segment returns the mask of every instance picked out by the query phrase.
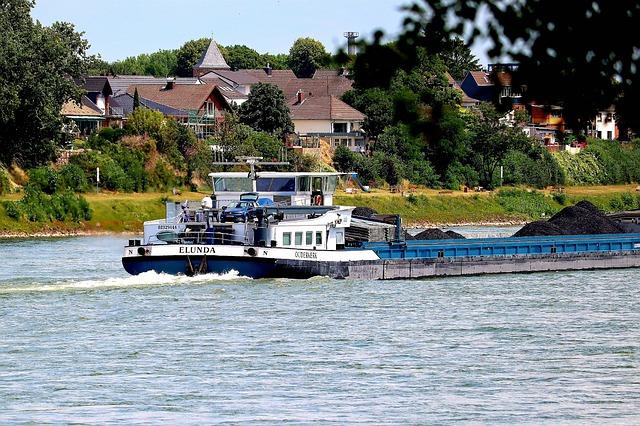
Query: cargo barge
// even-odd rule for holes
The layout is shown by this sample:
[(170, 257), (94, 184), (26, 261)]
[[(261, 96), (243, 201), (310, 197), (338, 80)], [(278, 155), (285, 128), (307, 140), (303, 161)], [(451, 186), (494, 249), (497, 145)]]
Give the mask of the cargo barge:
[(124, 251), (122, 262), (125, 270), (133, 275), (149, 271), (187, 275), (236, 271), (239, 275), (254, 278), (306, 278), (314, 276), (326, 276), (334, 278), (380, 279), (420, 278), (439, 276), (638, 267), (640, 263), (640, 233), (542, 236), (440, 240), (406, 240), (399, 216), (384, 220), (353, 215), (354, 207), (331, 205), (338, 173), (285, 173), (271, 172), (251, 180), (246, 173), (211, 173), (214, 194), (196, 203), (167, 203), (166, 218), (145, 222), (143, 240), (130, 240)]

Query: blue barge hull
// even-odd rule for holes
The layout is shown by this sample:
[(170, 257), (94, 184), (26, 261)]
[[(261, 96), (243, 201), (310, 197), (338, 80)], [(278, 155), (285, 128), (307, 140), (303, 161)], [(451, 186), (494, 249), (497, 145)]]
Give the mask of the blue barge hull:
[(519, 237), (454, 240), (411, 240), (393, 243), (380, 242), (364, 243), (360, 249), (367, 249), (372, 250), (382, 259), (412, 259), (457, 258), (497, 256), (537, 255), (571, 253), (598, 253), (632, 251), (640, 250), (640, 234), (612, 234), (534, 237)]

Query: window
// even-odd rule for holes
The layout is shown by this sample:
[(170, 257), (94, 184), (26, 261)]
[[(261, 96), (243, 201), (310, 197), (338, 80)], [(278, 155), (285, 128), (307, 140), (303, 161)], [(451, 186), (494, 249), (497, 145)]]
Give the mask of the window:
[(344, 245), (344, 231), (336, 231), (336, 244), (340, 245)]
[(301, 246), (302, 244), (302, 232), (296, 232), (295, 235), (295, 245), (297, 246)]
[(286, 232), (284, 233), (283, 234), (283, 246), (290, 246), (291, 244), (291, 234), (290, 232)]
[(307, 231), (306, 234), (305, 244), (308, 245), (312, 245), (313, 243), (313, 232), (311, 231)]
[(607, 139), (609, 140), (613, 140), (613, 132), (611, 131), (607, 131)]
[(292, 178), (258, 178), (256, 184), (256, 188), (258, 192), (295, 192), (295, 178), (291, 177)]
[(333, 123), (333, 132), (336, 133), (346, 133), (347, 131), (347, 123)]
[(315, 235), (316, 238), (315, 239), (316, 245), (322, 245), (322, 240), (323, 240), (322, 236), (322, 232), (321, 231), (317, 231)]

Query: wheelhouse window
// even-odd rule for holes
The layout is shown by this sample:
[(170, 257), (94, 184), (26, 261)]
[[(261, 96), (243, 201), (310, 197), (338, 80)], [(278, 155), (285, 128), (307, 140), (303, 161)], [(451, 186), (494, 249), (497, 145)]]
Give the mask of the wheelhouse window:
[(315, 235), (315, 239), (316, 245), (322, 245), (323, 238), (322, 237), (322, 233), (321, 231), (317, 231)]
[(302, 232), (296, 232), (295, 235), (295, 245), (297, 246), (301, 246), (302, 244)]
[(313, 243), (313, 233), (312, 231), (308, 231), (306, 232), (305, 241), (305, 245), (312, 245)]
[(253, 188), (252, 187), (252, 180), (249, 178), (236, 178), (227, 177), (223, 178), (215, 178), (215, 192), (251, 192)]
[(291, 234), (290, 232), (286, 232), (284, 233), (283, 234), (283, 246), (290, 246), (291, 244)]
[(289, 178), (258, 178), (256, 184), (256, 188), (258, 192), (295, 192), (295, 177)]

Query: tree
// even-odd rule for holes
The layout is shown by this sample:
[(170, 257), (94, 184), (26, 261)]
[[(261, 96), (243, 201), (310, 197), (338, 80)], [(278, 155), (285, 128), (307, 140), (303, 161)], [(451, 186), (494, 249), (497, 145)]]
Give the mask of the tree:
[(325, 49), (324, 45), (320, 42), (311, 38), (299, 38), (294, 43), (290, 50), (288, 64), (298, 78), (307, 78), (312, 76), (317, 69), (327, 64), (330, 58)]
[(149, 54), (143, 54), (133, 57), (129, 57), (121, 61), (117, 61), (112, 64), (110, 69), (114, 74), (129, 75), (148, 75), (160, 77), (172, 76), (176, 74), (177, 66), (177, 50), (162, 50)]
[(378, 87), (365, 90), (350, 90), (343, 95), (342, 100), (361, 112), (365, 115), (365, 120), (363, 124), (363, 128), (371, 138), (377, 138), (380, 133), (388, 126), (392, 124), (394, 111), (393, 100), (391, 95)]
[(244, 45), (234, 45), (232, 46), (227, 46), (221, 49), (223, 56), (225, 60), (232, 70), (247, 69), (253, 69), (260, 68), (266, 65), (266, 63), (262, 63), (261, 55), (256, 51)]
[(140, 107), (140, 103), (139, 94), (136, 86), (134, 93), (133, 100), (133, 109), (134, 111), (138, 108)]
[(256, 130), (266, 132), (278, 136), (282, 136), (293, 131), (293, 125), (290, 116), (290, 111), (287, 105), (283, 92), (275, 85), (263, 83), (258, 83), (252, 87), (247, 99), (240, 107), (239, 114), (240, 121)]
[(162, 128), (165, 124), (165, 116), (160, 112), (144, 107), (138, 107), (129, 116), (127, 122), (127, 129), (131, 134), (140, 135), (147, 135), (159, 141)]
[(453, 37), (463, 36), (467, 45), (479, 40), (490, 44), (489, 56), (497, 60), (506, 57), (519, 64), (513, 83), (527, 85), (526, 97), (543, 104), (558, 104), (564, 106), (564, 118), (574, 130), (581, 130), (597, 112), (614, 104), (623, 124), (640, 129), (640, 117), (637, 113), (636, 103), (640, 92), (640, 60), (638, 38), (633, 36), (619, 38), (619, 34), (636, 34), (640, 18), (640, 8), (635, 1), (576, 0), (568, 7), (558, 7), (557, 1), (549, 0), (527, 1), (493, 0), (423, 0), (408, 9), (409, 15), (405, 20), (405, 27), (396, 44), (400, 53), (397, 65), (404, 68), (414, 61), (416, 46), (421, 46), (434, 53), (440, 52)]
[(178, 51), (176, 55), (177, 59), (177, 65), (176, 72), (179, 77), (191, 77), (193, 74), (193, 68), (206, 50), (212, 40), (208, 38), (200, 38), (202, 39), (193, 40), (186, 42)]
[(7, 164), (16, 161), (26, 168), (48, 162), (54, 157), (57, 137), (61, 134), (62, 122), (60, 114), (63, 103), (72, 99), (80, 101), (82, 92), (72, 79), (81, 77), (86, 72), (88, 44), (70, 23), (54, 23), (50, 28), (32, 20), (29, 14), (34, 2), (28, 0), (0, 0), (0, 73), (0, 162)]
[(260, 67), (264, 67), (268, 64), (272, 69), (279, 70), (289, 69), (288, 62), (288, 54), (274, 54), (264, 53), (261, 58), (261, 63)]
[(447, 46), (441, 51), (439, 55), (442, 59), (450, 74), (455, 80), (459, 81), (463, 79), (468, 71), (474, 71), (481, 70), (481, 66), (477, 57), (473, 55), (469, 47), (465, 44), (463, 40), (459, 38), (455, 38), (449, 41)]
[(496, 170), (502, 163), (509, 152), (513, 150), (523, 150), (531, 143), (520, 127), (510, 125), (503, 119), (503, 115), (498, 112), (492, 104), (482, 103), (477, 112), (470, 116), (470, 148), (476, 168), (480, 176), (480, 184), (485, 187), (490, 188), (494, 186), (494, 178)]

